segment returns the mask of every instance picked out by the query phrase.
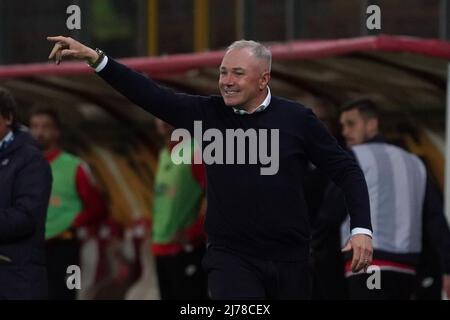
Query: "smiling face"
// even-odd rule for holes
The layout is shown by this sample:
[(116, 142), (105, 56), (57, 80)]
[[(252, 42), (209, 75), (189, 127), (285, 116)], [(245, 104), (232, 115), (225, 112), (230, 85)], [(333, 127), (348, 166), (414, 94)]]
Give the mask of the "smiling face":
[(258, 107), (264, 100), (267, 94), (267, 85), (270, 79), (270, 73), (268, 70), (267, 62), (263, 59), (255, 57), (249, 49), (245, 48), (231, 49), (225, 54), (220, 67), (219, 88), (224, 101), (227, 106), (238, 106), (250, 111)]

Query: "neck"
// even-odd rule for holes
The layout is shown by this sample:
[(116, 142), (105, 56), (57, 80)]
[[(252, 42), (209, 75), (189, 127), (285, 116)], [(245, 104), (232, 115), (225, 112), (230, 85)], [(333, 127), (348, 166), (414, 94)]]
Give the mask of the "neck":
[(367, 136), (364, 142), (384, 142), (385, 140), (383, 136), (378, 132), (377, 133), (368, 137)]
[(59, 156), (61, 152), (60, 149), (55, 149), (48, 151), (44, 151), (44, 156), (48, 162), (52, 162)]
[(2, 141), (11, 131), (11, 129), (9, 130), (2, 136), (0, 136), (0, 141)]
[(58, 145), (53, 145), (43, 150), (46, 155), (50, 154), (60, 149)]
[(169, 151), (173, 151), (171, 150), (180, 142), (176, 141), (173, 141), (169, 139), (167, 139), (166, 142), (166, 146)]
[(262, 90), (260, 94), (255, 99), (251, 106), (243, 106), (244, 110), (248, 112), (248, 113), (252, 113), (263, 103), (266, 98), (268, 94), (268, 89), (267, 87), (263, 90)]

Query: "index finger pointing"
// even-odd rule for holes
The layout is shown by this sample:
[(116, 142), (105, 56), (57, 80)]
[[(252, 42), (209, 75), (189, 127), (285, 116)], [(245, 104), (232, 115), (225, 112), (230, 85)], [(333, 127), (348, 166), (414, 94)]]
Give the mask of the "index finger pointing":
[(49, 36), (46, 38), (48, 41), (52, 41), (56, 42), (61, 41), (66, 42), (67, 38), (62, 36)]

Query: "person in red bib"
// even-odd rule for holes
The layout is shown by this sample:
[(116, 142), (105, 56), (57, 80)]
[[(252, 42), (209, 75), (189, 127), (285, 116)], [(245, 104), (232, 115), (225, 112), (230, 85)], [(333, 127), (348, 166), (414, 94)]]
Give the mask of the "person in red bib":
[(80, 245), (77, 235), (77, 230), (82, 227), (96, 226), (103, 219), (106, 212), (105, 202), (96, 186), (88, 166), (79, 158), (62, 150), (60, 146), (61, 124), (57, 113), (51, 108), (40, 108), (33, 111), (30, 118), (30, 130), (32, 135), (38, 142), (47, 160), (50, 164), (54, 180), (47, 215), (45, 236), (48, 270), (49, 292), (49, 299), (72, 300), (76, 298), (76, 290), (68, 288), (66, 281), (68, 275), (67, 268), (72, 265), (80, 266), (80, 257), (79, 253)]

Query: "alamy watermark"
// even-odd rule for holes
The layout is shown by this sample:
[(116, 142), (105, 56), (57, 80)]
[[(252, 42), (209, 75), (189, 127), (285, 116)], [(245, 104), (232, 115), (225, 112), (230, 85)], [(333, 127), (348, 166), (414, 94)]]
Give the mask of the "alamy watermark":
[(369, 290), (372, 290), (377, 289), (377, 290), (381, 289), (381, 270), (379, 266), (375, 265), (370, 265), (367, 269), (366, 273), (371, 275), (367, 278), (366, 283), (366, 285)]
[[(369, 5), (366, 10), (366, 14), (369, 15), (366, 20), (366, 26), (368, 30), (381, 30), (381, 8), (377, 5)], [(66, 10), (66, 13), (70, 15), (66, 21), (66, 25), (69, 30), (81, 30), (81, 8), (77, 5), (69, 5)]]
[(67, 277), (66, 281), (66, 285), (69, 290), (73, 290), (75, 289), (80, 290), (81, 288), (81, 270), (79, 266), (77, 265), (71, 265), (67, 267), (66, 271)]
[(369, 290), (380, 290), (381, 288), (381, 270), (380, 266), (376, 265), (370, 265), (366, 270), (362, 270), (358, 272), (354, 273), (350, 271), (346, 272), (346, 278), (358, 275), (367, 275), (366, 282), (366, 288)]
[[(192, 154), (192, 149), (188, 143), (179, 143), (172, 149), (171, 156), (173, 164), (191, 164), (193, 159), (194, 164), (199, 164), (203, 162), (208, 165), (215, 164), (259, 164), (264, 167), (260, 168), (260, 175), (273, 175), (277, 173), (279, 169), (279, 129), (255, 129), (251, 128), (244, 131), (243, 129), (226, 129), (225, 134), (217, 128), (209, 128), (203, 132), (202, 121), (194, 121), (194, 138), (202, 147), (204, 142), (210, 142), (201, 152)], [(193, 140), (190, 133), (187, 129), (178, 128), (173, 131), (171, 137), (171, 141), (178, 142), (189, 141)]]
[(367, 7), (366, 12), (369, 16), (367, 17), (366, 24), (367, 29), (372, 30), (381, 30), (381, 10), (379, 6), (377, 5), (371, 5)]
[(67, 7), (66, 12), (66, 13), (71, 15), (66, 19), (66, 27), (70, 30), (80, 30), (81, 28), (81, 10), (79, 6), (77, 5), (71, 5)]

